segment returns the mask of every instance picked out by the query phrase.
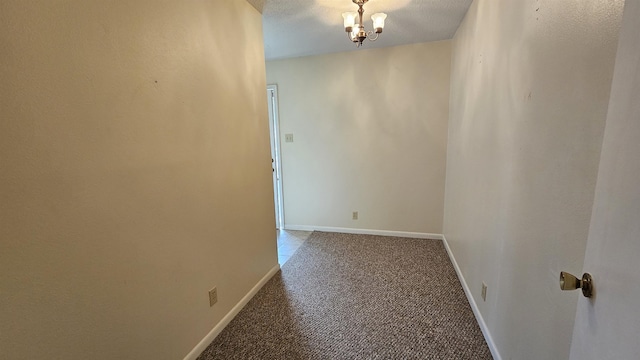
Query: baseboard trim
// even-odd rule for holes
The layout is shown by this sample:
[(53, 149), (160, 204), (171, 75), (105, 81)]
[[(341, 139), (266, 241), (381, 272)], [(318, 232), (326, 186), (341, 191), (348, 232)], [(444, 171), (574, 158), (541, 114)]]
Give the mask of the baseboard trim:
[(184, 360), (195, 360), (221, 332), (229, 323), (268, 281), (281, 269), (278, 263), (240, 300), (204, 338), (184, 357)]
[(443, 234), (423, 233), (415, 232), (393, 231), (384, 230), (366, 229), (347, 228), (318, 226), (298, 225), (284, 225), (285, 230), (317, 231), (330, 232), (334, 232), (356, 234), (378, 235), (385, 236), (403, 237), (412, 238), (443, 240)]
[(479, 325), (494, 359), (495, 360), (502, 360), (495, 343), (493, 340), (489, 330), (472, 295), (471, 291), (452, 252), (443, 233), (442, 237), (443, 243), (460, 281), (473, 312)]

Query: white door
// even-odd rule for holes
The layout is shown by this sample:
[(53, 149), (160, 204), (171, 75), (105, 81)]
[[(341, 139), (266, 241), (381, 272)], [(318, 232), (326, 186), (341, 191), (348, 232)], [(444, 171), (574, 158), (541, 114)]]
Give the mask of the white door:
[(640, 1), (626, 1), (611, 92), (592, 216), (583, 270), (592, 274), (595, 288), (595, 295), (589, 299), (580, 296), (573, 333), (570, 359), (575, 360), (640, 359), (640, 52)]
[(280, 152), (279, 129), (277, 105), (277, 85), (268, 85), (267, 90), (269, 117), (270, 140), (271, 148), (272, 165), (273, 179), (276, 229), (282, 229), (284, 224), (284, 219), (281, 170)]

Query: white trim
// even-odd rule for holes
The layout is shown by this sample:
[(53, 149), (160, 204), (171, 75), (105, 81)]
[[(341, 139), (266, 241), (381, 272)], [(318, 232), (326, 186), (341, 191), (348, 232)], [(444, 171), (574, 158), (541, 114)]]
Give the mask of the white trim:
[(412, 232), (366, 229), (345, 228), (335, 227), (314, 226), (302, 225), (291, 225), (285, 224), (285, 230), (317, 231), (330, 232), (334, 232), (356, 234), (378, 235), (385, 236), (403, 237), (412, 238), (442, 240), (443, 236), (440, 234), (426, 233)]
[(275, 154), (272, 154), (275, 162), (275, 173), (277, 180), (275, 197), (277, 197), (275, 207), (277, 223), (276, 226), (278, 230), (284, 228), (284, 208), (282, 166), (282, 148), (279, 122), (278, 95), (277, 84), (267, 84), (267, 91), (271, 91), (271, 98), (269, 100), (270, 115), (269, 113), (270, 143), (271, 143)]
[(208, 346), (228, 324), (269, 280), (281, 269), (278, 263), (240, 300), (218, 323), (184, 358), (184, 360), (195, 360)]
[(473, 297), (459, 266), (458, 265), (445, 237), (443, 233), (442, 237), (443, 243), (457, 274), (477, 321), (479, 325), (490, 350), (494, 359), (495, 360), (500, 360), (502, 359), (499, 353), (496, 345), (493, 340), (489, 330)]

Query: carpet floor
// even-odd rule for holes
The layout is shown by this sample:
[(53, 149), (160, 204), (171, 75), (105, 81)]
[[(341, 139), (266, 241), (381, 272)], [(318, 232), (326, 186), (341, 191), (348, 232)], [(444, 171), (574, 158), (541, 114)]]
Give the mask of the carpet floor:
[(351, 234), (314, 232), (300, 248), (229, 324), (197, 359), (201, 360), (222, 359), (493, 359), (452, 265), (441, 241)]

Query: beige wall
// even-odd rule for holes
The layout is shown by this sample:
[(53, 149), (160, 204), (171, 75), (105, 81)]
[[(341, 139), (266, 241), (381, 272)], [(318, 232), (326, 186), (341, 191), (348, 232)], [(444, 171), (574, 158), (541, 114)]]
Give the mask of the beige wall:
[[(559, 271), (564, 270), (581, 274), (608, 101), (623, 1), (477, 1), (473, 3), (454, 39), (452, 68), (444, 232), (467, 283), (503, 359), (567, 359), (569, 354), (578, 293), (561, 293), (558, 284)], [(488, 284), (487, 301), (480, 297), (482, 281)]]
[(640, 88), (640, 1), (626, 1), (618, 51), (605, 130), (584, 268), (594, 276), (595, 294), (591, 299), (579, 298), (570, 359), (579, 360), (624, 359), (637, 359), (640, 353), (638, 334), (640, 327), (640, 312), (638, 308), (640, 288), (637, 284), (640, 277), (640, 193), (639, 181), (640, 177), (640, 103), (638, 97)]
[[(277, 263), (272, 194), (261, 21), (260, 14), (245, 1), (38, 1), (10, 0), (0, 4), (0, 169), (0, 348), (4, 359), (179, 359), (184, 357), (232, 307)], [(210, 309), (207, 291), (217, 285), (219, 303)]]
[[(273, 61), (267, 63), (267, 83), (278, 84), (283, 176), (285, 225), (313, 226), (434, 233), (441, 233), (443, 209), (450, 66), (450, 41), (438, 42)], [(294, 143), (287, 143), (284, 138), (287, 133), (294, 133)], [(352, 211), (359, 211), (359, 220), (352, 220)]]

